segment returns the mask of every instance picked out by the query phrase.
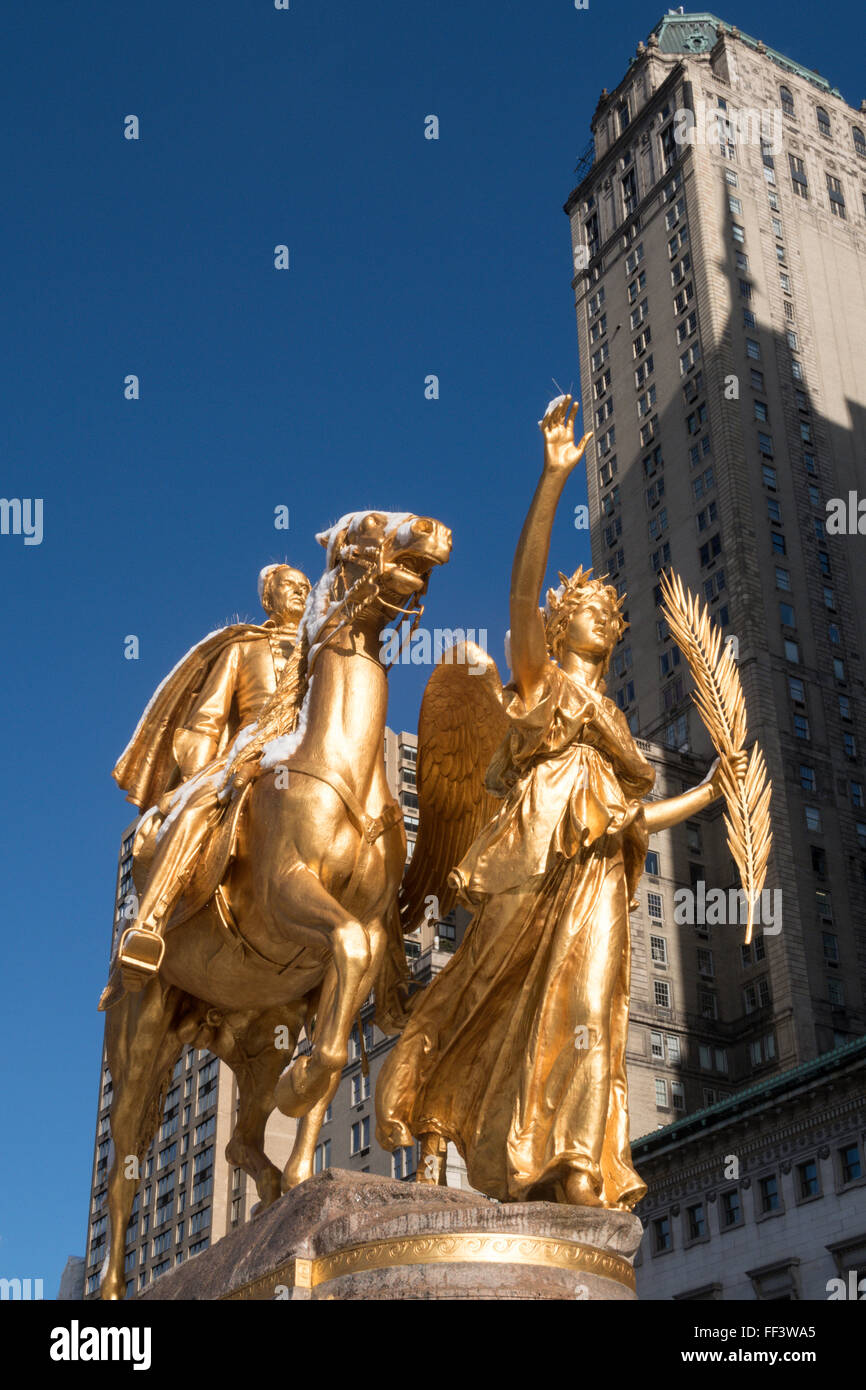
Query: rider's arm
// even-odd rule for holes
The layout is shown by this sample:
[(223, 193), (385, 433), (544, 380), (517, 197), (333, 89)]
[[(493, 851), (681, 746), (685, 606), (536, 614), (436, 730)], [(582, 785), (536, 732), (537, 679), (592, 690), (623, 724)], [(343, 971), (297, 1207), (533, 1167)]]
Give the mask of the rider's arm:
[(189, 714), (184, 721), (184, 726), (174, 734), (173, 752), (184, 779), (193, 775), (209, 763), (217, 753), (222, 735), (228, 723), (236, 684), (240, 644), (235, 642), (216, 659)]

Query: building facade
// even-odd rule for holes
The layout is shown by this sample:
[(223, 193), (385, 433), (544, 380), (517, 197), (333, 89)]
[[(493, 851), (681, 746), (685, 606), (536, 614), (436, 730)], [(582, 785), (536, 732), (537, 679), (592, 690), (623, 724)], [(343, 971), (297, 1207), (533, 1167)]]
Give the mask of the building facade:
[(638, 1210), (646, 1229), (636, 1267), (638, 1297), (656, 1300), (862, 1300), (866, 1295), (866, 1092), (863, 1085), (866, 1039), (858, 1039), (795, 1069), (770, 1077), (729, 1099), (634, 1142), (633, 1157), (650, 1190)]

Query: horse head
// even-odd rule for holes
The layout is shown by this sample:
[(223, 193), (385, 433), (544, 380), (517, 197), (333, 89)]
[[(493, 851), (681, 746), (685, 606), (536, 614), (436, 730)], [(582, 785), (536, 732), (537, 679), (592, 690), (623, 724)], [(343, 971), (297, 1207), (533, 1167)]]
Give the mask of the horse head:
[(301, 628), (311, 648), (322, 643), (326, 630), (333, 631), (337, 621), (344, 622), (360, 615), (375, 615), (387, 624), (397, 613), (412, 612), (411, 603), (423, 596), (432, 570), (449, 559), (452, 540), (450, 530), (437, 520), (408, 513), (390, 513), (382, 511), (360, 511), (344, 515), (337, 523), (315, 537), (326, 550), (326, 571), (310, 595)]

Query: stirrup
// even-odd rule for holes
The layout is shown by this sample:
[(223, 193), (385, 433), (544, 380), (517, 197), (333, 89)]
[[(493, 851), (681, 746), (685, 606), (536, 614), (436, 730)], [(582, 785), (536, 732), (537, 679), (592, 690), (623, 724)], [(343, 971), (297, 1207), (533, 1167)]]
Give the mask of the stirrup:
[(161, 966), (165, 950), (165, 943), (162, 937), (151, 929), (133, 926), (124, 931), (118, 949), (118, 958), (121, 968), (123, 984), (128, 991), (140, 990), (157, 974)]

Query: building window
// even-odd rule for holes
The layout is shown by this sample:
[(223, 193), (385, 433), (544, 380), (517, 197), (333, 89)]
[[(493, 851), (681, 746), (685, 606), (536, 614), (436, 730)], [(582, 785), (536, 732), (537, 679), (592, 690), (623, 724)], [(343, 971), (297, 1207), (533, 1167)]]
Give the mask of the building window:
[(804, 807), (805, 818), (807, 828), (811, 831), (818, 832), (822, 832), (822, 825), (820, 808), (808, 805)]
[(653, 1248), (654, 1254), (664, 1253), (672, 1249), (672, 1239), (670, 1221), (669, 1217), (665, 1216), (653, 1220)]
[(654, 1000), (657, 1007), (665, 1009), (670, 1009), (670, 987), (667, 981), (658, 980), (654, 980)]
[(352, 1125), (350, 1135), (350, 1154), (354, 1156), (364, 1153), (369, 1149), (370, 1137), (370, 1117), (366, 1116)]
[(779, 1191), (778, 1178), (774, 1173), (763, 1177), (759, 1181), (759, 1193), (761, 1212), (766, 1213), (779, 1210), (781, 1205)]
[(784, 115), (793, 118), (795, 115), (795, 110), (793, 96), (787, 86), (780, 86), (780, 98), (782, 111)]
[(746, 338), (746, 348), (747, 356), (755, 360), (760, 360), (761, 354), (761, 350), (758, 341)]
[(657, 1108), (668, 1109), (667, 1092), (667, 1083), (665, 1079), (656, 1077), (655, 1080), (655, 1096)]
[(859, 1148), (856, 1144), (840, 1148), (839, 1155), (842, 1181), (846, 1184), (856, 1181), (862, 1177), (862, 1167)]
[(591, 344), (595, 344), (606, 332), (606, 314), (602, 314), (591, 326), (589, 336)]
[(655, 1059), (664, 1060), (664, 1048), (663, 1039), (664, 1035), (660, 1032), (654, 1031), (650, 1031), (651, 1053), (651, 1057)]
[(392, 1156), (392, 1174), (395, 1179), (404, 1180), (413, 1177), (417, 1169), (416, 1147), (414, 1144), (395, 1150)]
[(599, 226), (598, 213), (593, 213), (587, 220), (584, 225), (585, 237), (585, 243), (588, 249), (590, 259), (594, 259), (599, 253), (600, 247)]
[(667, 964), (667, 949), (665, 939), (658, 936), (650, 935), (651, 953), (651, 958), (654, 963), (661, 964)]
[(797, 1166), (797, 1176), (798, 1194), (800, 1201), (818, 1195), (820, 1189), (817, 1162), (813, 1160), (809, 1160)]
[(716, 994), (712, 991), (698, 989), (698, 1006), (701, 1017), (714, 1020), (718, 1018), (718, 1003)]
[(672, 1106), (675, 1111), (685, 1112), (685, 1101), (684, 1084), (675, 1080), (671, 1082), (671, 1094)]
[(808, 182), (803, 159), (789, 153), (789, 163), (792, 181), (793, 191), (804, 200), (808, 200)]
[(769, 983), (766, 976), (745, 986), (743, 993), (745, 1012), (749, 1014), (769, 1005), (770, 1001)]
[(331, 1140), (329, 1139), (318, 1144), (315, 1149), (314, 1154), (314, 1173), (319, 1173), (329, 1168), (331, 1164)]
[(629, 284), (627, 289), (628, 301), (630, 305), (635, 304), (646, 284), (646, 275), (645, 271), (641, 271), (639, 275)]
[(818, 130), (824, 136), (831, 137), (831, 125), (829, 116), (825, 108), (818, 106), (816, 109), (816, 115)]
[(706, 1225), (704, 1203), (697, 1203), (687, 1208), (686, 1217), (688, 1236), (689, 1241), (695, 1241), (703, 1239), (706, 1234)]
[(644, 256), (644, 251), (643, 244), (639, 243), (625, 260), (625, 270), (627, 275), (633, 275)]
[(841, 181), (827, 173), (826, 179), (831, 212), (842, 220), (846, 220), (846, 206)]
[(622, 195), (624, 216), (628, 217), (634, 212), (637, 206), (638, 196), (635, 172), (633, 168), (628, 170), (622, 180)]
[(737, 1189), (722, 1194), (721, 1205), (721, 1216), (723, 1229), (733, 1227), (740, 1224), (742, 1220), (742, 1209)]
[(697, 318), (696, 314), (693, 310), (677, 327), (677, 340), (678, 344), (682, 342), (696, 332), (697, 326)]

